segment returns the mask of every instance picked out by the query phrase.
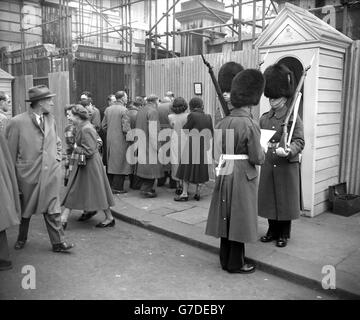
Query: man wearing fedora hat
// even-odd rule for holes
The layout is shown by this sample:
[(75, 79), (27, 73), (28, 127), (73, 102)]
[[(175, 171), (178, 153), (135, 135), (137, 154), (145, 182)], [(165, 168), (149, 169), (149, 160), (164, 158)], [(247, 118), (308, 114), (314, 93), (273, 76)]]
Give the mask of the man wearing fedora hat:
[(47, 86), (43, 85), (39, 85), (29, 89), (29, 99), (26, 101), (31, 102), (30, 108), (25, 112), (16, 116), (10, 120), (6, 129), (6, 134), (11, 155), (16, 168), (16, 172), (20, 191), (21, 213), (21, 220), (18, 238), (14, 248), (18, 250), (23, 248), (26, 243), (31, 215), (38, 213), (43, 214), (50, 239), (54, 252), (65, 252), (72, 248), (73, 244), (66, 243), (64, 239), (64, 232), (60, 220), (60, 215), (61, 211), (60, 204), (61, 172), (61, 143), (56, 131), (56, 126), (54, 117), (49, 111), (54, 105), (52, 98), (56, 95), (50, 92)]

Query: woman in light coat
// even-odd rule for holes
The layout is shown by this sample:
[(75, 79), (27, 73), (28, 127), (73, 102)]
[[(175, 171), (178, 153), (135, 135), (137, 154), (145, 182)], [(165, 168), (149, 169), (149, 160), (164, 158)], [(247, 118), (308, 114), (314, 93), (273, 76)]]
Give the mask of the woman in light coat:
[(184, 142), (185, 138), (182, 129), (186, 122), (189, 114), (187, 111), (188, 105), (185, 99), (181, 97), (175, 98), (171, 107), (172, 113), (168, 115), (169, 122), (172, 129), (171, 142), (170, 156), (171, 164), (171, 171), (172, 179), (176, 181), (176, 189), (175, 193), (179, 196), (182, 192), (182, 181), (176, 177), (176, 175), (179, 165), (181, 157)]
[[(112, 193), (100, 155), (98, 150), (97, 139), (97, 132), (89, 121), (89, 115), (87, 110), (81, 105), (77, 105), (71, 109), (71, 120), (77, 126), (76, 143), (74, 151), (78, 156), (70, 175), (69, 180), (62, 203), (66, 208), (86, 211), (90, 212), (103, 210), (107, 219), (95, 226), (99, 228), (111, 227), (115, 225), (115, 221), (111, 213), (110, 207), (114, 206), (114, 202)], [(86, 159), (86, 163), (84, 166), (81, 162), (82, 154)]]

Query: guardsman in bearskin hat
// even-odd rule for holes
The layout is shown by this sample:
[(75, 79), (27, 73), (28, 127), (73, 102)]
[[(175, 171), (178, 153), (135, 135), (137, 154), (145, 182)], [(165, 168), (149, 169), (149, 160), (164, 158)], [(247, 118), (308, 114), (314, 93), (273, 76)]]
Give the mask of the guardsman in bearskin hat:
[[(263, 217), (268, 219), (269, 227), (266, 235), (259, 239), (263, 242), (271, 242), (275, 239), (277, 247), (285, 247), (290, 236), (291, 224), (291, 220), (297, 219), (300, 214), (300, 186), (299, 163), (299, 155), (305, 146), (303, 124), (299, 117), (296, 118), (295, 129), (289, 146), (285, 148), (279, 147), (279, 143), (282, 137), (283, 129), (283, 124), (287, 114), (295, 90), (294, 75), (284, 64), (274, 64), (266, 69), (264, 73), (266, 83), (264, 94), (269, 100), (271, 110), (260, 117), (260, 125), (261, 129), (277, 130), (268, 144), (268, 148), (265, 162), (261, 169), (259, 189), (259, 216)], [(289, 133), (293, 119), (290, 117), (289, 126)]]
[(228, 104), (228, 108), (231, 110), (233, 107), (231, 104), (230, 98), (231, 86), (233, 78), (240, 72), (244, 70), (243, 66), (240, 64), (232, 61), (224, 64), (220, 69), (218, 75), (218, 82), (222, 93), (225, 100)]
[[(223, 269), (231, 273), (250, 273), (255, 271), (255, 266), (245, 260), (245, 247), (244, 243), (257, 241), (257, 190), (258, 186), (257, 181), (258, 173), (255, 165), (261, 165), (265, 159), (265, 154), (260, 144), (260, 126), (253, 118), (251, 109), (258, 104), (264, 89), (265, 81), (261, 72), (254, 69), (248, 69), (238, 73), (232, 81), (231, 92), (231, 103), (234, 107), (229, 114), (217, 124), (216, 129), (221, 130), (221, 134), (215, 134), (214, 141), (214, 160), (219, 163), (216, 180), (209, 211), (206, 229), (207, 234), (221, 239), (220, 248), (220, 262)], [(231, 130), (234, 136), (233, 143), (225, 144), (226, 130)]]

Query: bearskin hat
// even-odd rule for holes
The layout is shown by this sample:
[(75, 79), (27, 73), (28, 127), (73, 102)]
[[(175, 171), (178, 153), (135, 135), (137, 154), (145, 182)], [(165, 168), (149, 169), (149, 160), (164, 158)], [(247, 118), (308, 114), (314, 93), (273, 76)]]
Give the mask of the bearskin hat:
[(243, 70), (245, 70), (244, 69), (241, 64), (234, 62), (226, 62), (220, 69), (218, 75), (218, 82), (222, 93), (231, 91), (231, 85), (232, 81), (236, 74)]
[(292, 71), (288, 67), (283, 64), (278, 64), (278, 63), (268, 67), (265, 71), (264, 75), (266, 82), (264, 94), (267, 98), (277, 99), (281, 97), (285, 97), (288, 98), (292, 97), (295, 91), (295, 84), (294, 75)]
[(239, 108), (245, 106), (257, 105), (259, 102), (262, 94), (264, 90), (265, 82), (264, 76), (259, 70), (253, 69), (247, 69), (238, 73), (235, 77), (232, 82), (231, 93), (231, 103), (235, 108)]

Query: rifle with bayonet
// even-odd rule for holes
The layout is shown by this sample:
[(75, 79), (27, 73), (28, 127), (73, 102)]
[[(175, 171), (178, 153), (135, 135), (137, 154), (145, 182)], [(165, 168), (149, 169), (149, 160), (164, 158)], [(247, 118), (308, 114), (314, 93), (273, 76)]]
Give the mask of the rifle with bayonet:
[(208, 67), (209, 73), (211, 77), (213, 83), (221, 105), (224, 115), (225, 116), (229, 115), (230, 113), (227, 103), (224, 98), (221, 90), (215, 75), (214, 76), (213, 68), (208, 61), (207, 62), (205, 58), (202, 53), (201, 56), (205, 65)]
[[(292, 102), (288, 110), (284, 123), (282, 124), (283, 128), (283, 133), (279, 146), (280, 147), (284, 148), (284, 150), (289, 148), (294, 130), (297, 117), (302, 93), (300, 92), (305, 80), (308, 71), (311, 67), (315, 56), (313, 56), (310, 65), (305, 68), (300, 79), (294, 94)], [(288, 126), (290, 118), (293, 113), (293, 117), (292, 126), (290, 131), (290, 135), (289, 136), (288, 130)]]

